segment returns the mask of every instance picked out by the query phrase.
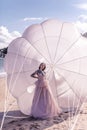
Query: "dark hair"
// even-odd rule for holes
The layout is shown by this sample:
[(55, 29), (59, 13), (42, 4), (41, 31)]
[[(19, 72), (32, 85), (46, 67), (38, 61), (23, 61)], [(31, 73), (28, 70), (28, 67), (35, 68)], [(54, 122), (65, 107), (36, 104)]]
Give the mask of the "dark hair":
[(39, 66), (39, 68), (40, 70), (40, 66), (43, 65), (44, 65), (43, 71), (44, 70), (46, 69), (46, 64), (45, 63), (41, 63)]

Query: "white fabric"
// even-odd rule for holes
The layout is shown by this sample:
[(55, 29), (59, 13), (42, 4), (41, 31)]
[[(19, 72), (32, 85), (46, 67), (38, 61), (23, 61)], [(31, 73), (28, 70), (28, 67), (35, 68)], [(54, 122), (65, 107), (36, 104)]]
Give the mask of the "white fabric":
[(40, 24), (33, 25), (27, 28), (24, 32), (22, 36), (22, 37), (16, 39), (10, 44), (8, 48), (8, 52), (5, 58), (4, 64), (6, 72), (7, 72), (7, 84), (9, 89), (12, 94), (17, 100), (21, 111), (25, 114), (29, 115), (30, 113), (33, 97), (35, 88), (35, 84), (33, 83), (37, 80), (35, 79), (34, 79), (30, 76), (34, 71), (38, 69), (39, 64), (42, 62), (46, 63), (47, 68), (46, 69), (47, 78), (48, 78), (53, 94), (60, 107), (64, 109), (70, 110), (76, 107), (80, 106), (85, 99), (87, 95), (87, 42), (86, 38), (83, 38), (72, 23), (63, 22), (56, 20), (48, 20)]

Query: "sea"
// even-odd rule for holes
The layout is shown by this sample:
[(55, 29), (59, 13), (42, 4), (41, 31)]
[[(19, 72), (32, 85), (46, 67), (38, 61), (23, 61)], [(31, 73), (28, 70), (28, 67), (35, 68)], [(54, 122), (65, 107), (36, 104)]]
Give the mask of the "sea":
[(2, 77), (6, 75), (6, 73), (4, 67), (4, 58), (0, 58), (0, 77)]

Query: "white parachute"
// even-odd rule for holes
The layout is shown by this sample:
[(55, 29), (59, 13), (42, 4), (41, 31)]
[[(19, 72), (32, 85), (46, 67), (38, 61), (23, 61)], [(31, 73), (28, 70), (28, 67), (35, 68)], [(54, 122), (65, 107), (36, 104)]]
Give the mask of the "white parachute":
[(35, 84), (36, 79), (34, 79), (30, 76), (34, 71), (38, 69), (39, 64), (42, 62), (46, 63), (46, 69), (47, 79), (49, 80), (50, 86), (56, 101), (57, 101), (60, 107), (64, 110), (73, 110), (74, 108), (78, 108), (86, 98), (87, 94), (87, 42), (86, 38), (83, 38), (72, 23), (64, 22), (52, 19), (53, 20), (48, 20), (43, 22), (39, 24), (32, 25), (25, 30), (22, 36), (12, 41), (8, 48), (8, 52), (5, 58), (4, 64), (6, 72), (7, 72), (7, 84), (8, 88), (12, 95), (16, 98), (21, 111), (25, 114), (28, 115), (30, 114), (35, 88)]

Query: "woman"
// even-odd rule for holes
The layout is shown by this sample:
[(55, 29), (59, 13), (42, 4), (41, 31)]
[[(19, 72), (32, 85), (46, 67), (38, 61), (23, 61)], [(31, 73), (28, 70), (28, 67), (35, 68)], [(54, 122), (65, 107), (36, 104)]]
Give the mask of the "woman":
[(55, 100), (53, 96), (48, 82), (46, 78), (46, 73), (43, 71), (46, 69), (46, 65), (45, 63), (41, 63), (38, 70), (37, 70), (32, 74), (30, 75), (34, 78), (37, 78), (38, 79), (35, 84), (36, 84), (36, 88), (35, 93), (33, 100), (31, 111), (31, 115), (36, 118), (41, 118), (43, 119), (51, 117), (56, 116), (59, 114), (60, 114), (61, 110), (58, 106), (58, 105)]

